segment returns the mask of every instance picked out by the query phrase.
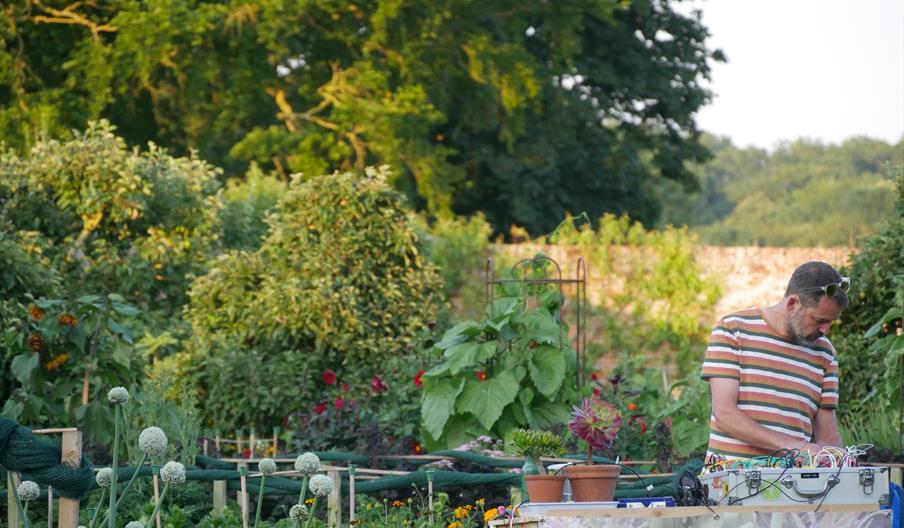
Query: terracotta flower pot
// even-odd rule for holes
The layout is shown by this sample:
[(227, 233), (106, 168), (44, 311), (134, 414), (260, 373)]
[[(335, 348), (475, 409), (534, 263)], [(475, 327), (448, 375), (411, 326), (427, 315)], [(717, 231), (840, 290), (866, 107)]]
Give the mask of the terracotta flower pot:
[(536, 503), (562, 502), (563, 490), (566, 476), (562, 475), (524, 475), (524, 477), (530, 501)]
[(613, 500), (620, 469), (619, 465), (597, 464), (589, 465), (585, 464), (566, 466), (565, 474), (571, 485), (572, 497), (575, 502), (604, 502)]

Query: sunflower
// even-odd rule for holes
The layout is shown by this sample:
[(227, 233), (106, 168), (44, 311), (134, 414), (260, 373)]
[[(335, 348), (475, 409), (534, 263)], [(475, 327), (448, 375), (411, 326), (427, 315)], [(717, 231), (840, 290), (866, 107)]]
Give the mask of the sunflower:
[(58, 323), (62, 326), (66, 326), (75, 327), (78, 323), (77, 319), (73, 316), (69, 314), (63, 313), (58, 318)]
[(67, 353), (63, 353), (54, 357), (43, 366), (49, 373), (63, 366), (67, 362), (69, 358)]
[(43, 339), (39, 334), (35, 333), (29, 336), (28, 341), (28, 345), (31, 350), (38, 352), (42, 351), (43, 345)]
[(36, 321), (41, 321), (44, 316), (44, 311), (36, 305), (32, 304), (27, 309), (29, 316)]

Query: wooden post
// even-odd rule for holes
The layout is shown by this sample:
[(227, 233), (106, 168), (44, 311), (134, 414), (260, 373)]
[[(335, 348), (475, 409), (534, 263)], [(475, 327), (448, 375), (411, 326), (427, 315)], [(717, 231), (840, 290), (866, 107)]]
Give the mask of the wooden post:
[(225, 510), (227, 499), (227, 481), (223, 480), (215, 480), (213, 483), (213, 510), (217, 513), (221, 513)]
[(349, 522), (350, 526), (355, 524), (355, 465), (350, 463), (348, 466), (349, 480)]
[[(80, 467), (82, 455), (82, 432), (76, 429), (67, 429), (62, 432), (62, 442), (61, 447), (62, 452), (61, 461), (75, 468)], [(59, 513), (58, 528), (77, 528), (79, 524), (80, 504), (79, 500), (65, 497), (60, 497), (59, 502)]]
[(435, 470), (430, 468), (427, 472), (428, 492), (428, 500), (429, 516), (430, 522), (432, 525), (434, 521), (433, 506), (433, 479)]
[(246, 479), (248, 471), (247, 463), (241, 463), (237, 464), (240, 475), (240, 490), (239, 499), (242, 515), (243, 528), (248, 528), (249, 524), (249, 508), (247, 486), (247, 479)]
[(279, 428), (274, 426), (273, 431), (272, 450), (272, 456), (276, 456), (278, 452), (278, 438)]
[(328, 514), (328, 526), (335, 528), (339, 528), (341, 525), (341, 480), (339, 470), (330, 470), (327, 473), (333, 484), (333, 488), (328, 498), (329, 511)]
[(237, 429), (236, 434), (236, 446), (237, 452), (236, 457), (239, 458), (243, 456), (243, 452), (242, 447), (243, 447), (241, 434), (242, 436), (242, 431)]
[[(158, 475), (159, 471), (154, 471), (152, 467), (152, 476), (154, 496), (154, 501), (156, 505), (159, 501), (159, 480)], [(159, 509), (154, 519), (156, 528), (161, 528), (161, 520), (160, 513)]]
[(214, 444), (216, 452), (216, 456), (221, 456), (220, 435), (219, 431), (216, 432), (215, 440), (215, 444)]
[(203, 439), (202, 444), (202, 452), (205, 456), (209, 456), (209, 441), (206, 435)]
[(255, 458), (256, 437), (256, 433), (253, 427), (250, 432), (249, 443), (249, 454), (248, 458)]
[(53, 519), (54, 515), (53, 500), (53, 495), (52, 486), (48, 486), (47, 494), (48, 500), (48, 528), (53, 528)]
[(7, 471), (7, 523), (10, 528), (18, 528), (20, 521), (18, 506), (13, 492), (13, 488), (17, 488), (20, 482), (16, 473), (12, 471)]

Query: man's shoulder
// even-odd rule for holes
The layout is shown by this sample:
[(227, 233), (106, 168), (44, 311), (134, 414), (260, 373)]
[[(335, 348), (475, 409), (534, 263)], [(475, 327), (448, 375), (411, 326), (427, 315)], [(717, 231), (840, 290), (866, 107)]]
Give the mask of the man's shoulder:
[(727, 329), (734, 329), (742, 326), (755, 325), (760, 325), (764, 323), (760, 311), (756, 308), (747, 308), (747, 309), (736, 311), (724, 316), (719, 320), (718, 325)]

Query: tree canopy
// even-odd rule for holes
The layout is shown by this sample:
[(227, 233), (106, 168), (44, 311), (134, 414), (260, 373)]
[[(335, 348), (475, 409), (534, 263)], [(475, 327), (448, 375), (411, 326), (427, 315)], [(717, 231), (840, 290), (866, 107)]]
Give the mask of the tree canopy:
[(7, 7), (0, 14), (0, 133), (13, 147), (28, 147), (42, 130), (56, 136), (100, 117), (112, 121), (131, 145), (153, 141), (180, 156), (192, 150), (230, 175), (242, 174), (251, 160), (284, 176), (297, 171), (310, 176), (386, 163), (393, 168), (393, 183), (419, 207), (437, 214), (482, 212), (499, 232), (516, 223), (534, 233), (549, 232), (568, 211), (598, 217), (604, 212), (625, 213), (648, 224), (658, 220), (662, 201), (654, 187), (662, 178), (693, 187), (694, 177), (684, 162), (706, 160), (693, 115), (710, 97), (700, 82), (709, 75), (709, 62), (722, 56), (706, 47), (707, 32), (698, 17), (676, 13), (666, 0), (571, 0), (555, 2), (388, 0), (252, 0), (241, 2), (186, 0), (112, 0), (103, 4), (38, 0)]

